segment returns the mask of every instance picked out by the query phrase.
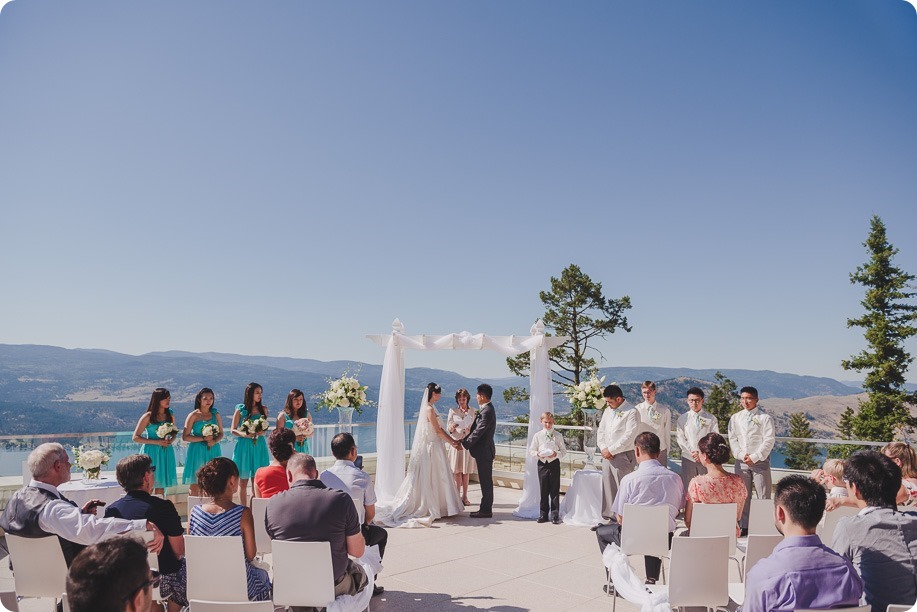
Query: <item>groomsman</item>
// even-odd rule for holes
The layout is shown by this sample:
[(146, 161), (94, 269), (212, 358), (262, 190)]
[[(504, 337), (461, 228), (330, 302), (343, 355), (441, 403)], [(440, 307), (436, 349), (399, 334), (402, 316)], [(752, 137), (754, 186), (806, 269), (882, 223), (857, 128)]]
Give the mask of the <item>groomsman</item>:
[(744, 409), (731, 417), (728, 426), (728, 435), (732, 451), (735, 457), (735, 473), (741, 475), (746, 485), (747, 494), (740, 524), (742, 535), (747, 535), (749, 513), (753, 486), (757, 493), (759, 499), (770, 499), (772, 486), (770, 456), (775, 443), (775, 425), (772, 417), (764, 413), (758, 406), (758, 390), (747, 385), (740, 390), (740, 401)]
[(676, 438), (682, 454), (681, 467), (681, 475), (683, 484), (686, 492), (691, 479), (698, 475), (706, 474), (707, 470), (700, 463), (698, 444), (699, 440), (709, 433), (719, 433), (717, 419), (703, 408), (705, 397), (703, 390), (697, 387), (692, 387), (686, 392), (689, 411), (679, 416), (676, 427)]
[(602, 517), (610, 521), (614, 516), (612, 507), (621, 479), (628, 474), (634, 471), (636, 464), (634, 449), (634, 441), (638, 433), (640, 421), (638, 412), (627, 404), (620, 386), (610, 385), (604, 389), (603, 395), (607, 405), (600, 422), (597, 434), (597, 444), (602, 456), (602, 494)]
[(668, 449), (671, 437), (671, 411), (666, 407), (656, 405), (656, 398), (657, 388), (653, 381), (645, 381), (642, 385), (642, 393), (644, 401), (635, 406), (640, 418), (640, 433), (645, 432), (655, 433), (660, 440), (660, 453), (657, 461), (664, 467), (668, 467), (667, 461)]

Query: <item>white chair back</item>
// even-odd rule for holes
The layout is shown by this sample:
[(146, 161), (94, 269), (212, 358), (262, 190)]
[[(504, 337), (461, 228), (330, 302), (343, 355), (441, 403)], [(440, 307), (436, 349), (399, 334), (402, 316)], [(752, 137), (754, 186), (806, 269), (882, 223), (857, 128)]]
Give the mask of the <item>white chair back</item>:
[(356, 496), (351, 496), (357, 512), (359, 521), (362, 526), (365, 519), (365, 507), (361, 498)]
[(783, 540), (783, 536), (779, 534), (777, 535), (748, 535), (743, 574), (747, 581), (748, 572), (758, 561), (769, 556), (777, 544)]
[(252, 498), (251, 503), (251, 509), (253, 514), (255, 535), (257, 553), (261, 555), (272, 553), (272, 543), (265, 526), (265, 517), (267, 504), (270, 499), (264, 498)]
[(643, 555), (659, 557), (668, 556), (669, 549), (668, 534), (669, 506), (664, 505), (654, 506), (645, 506), (629, 504), (624, 504), (624, 510), (621, 537), (621, 551), (627, 555)]
[(278, 606), (326, 607), (335, 600), (334, 587), (334, 579), (329, 542), (297, 542), (277, 540), (273, 542), (273, 558), (274, 580), (273, 603)]
[(6, 533), (6, 540), (14, 570), (14, 583), (16, 592), (19, 597), (49, 597), (58, 600), (65, 589), (68, 570), (59, 541), (56, 536), (37, 538), (26, 538)]
[(886, 612), (909, 612), (914, 610), (914, 606), (902, 605), (898, 605), (890, 604), (887, 608)]
[(201, 505), (210, 498), (206, 497), (187, 495), (187, 515), (190, 521), (191, 509), (195, 506)]
[(856, 515), (861, 509), (857, 507), (841, 506), (833, 510), (826, 513), (822, 524), (818, 527), (816, 532), (822, 541), (826, 546), (831, 547), (837, 525), (841, 519)]
[(185, 542), (187, 580), (187, 598), (196, 600), (230, 602), (248, 602), (246, 567), (245, 566), (242, 536), (186, 536)]
[(269, 601), (247, 602), (222, 602), (195, 600), (189, 600), (190, 608), (190, 612), (274, 612), (274, 607), (273, 603)]
[(752, 499), (750, 505), (750, 510), (748, 530), (748, 535), (780, 535), (775, 525), (774, 514), (774, 503), (772, 499)]
[[(831, 608), (831, 612), (870, 612), (871, 606), (867, 605), (865, 606), (838, 608)], [(824, 612), (824, 610), (806, 609), (798, 609), (793, 612)], [(913, 610), (913, 607), (903, 606), (900, 610)], [(890, 606), (889, 611), (892, 610)]]
[[(158, 572), (159, 568), (158, 558), (158, 554), (150, 551), (148, 553), (148, 564), (151, 570)], [(153, 540), (153, 532), (149, 531), (143, 531), (145, 532), (139, 532), (142, 540), (145, 544)], [(152, 600), (158, 602), (162, 602), (163, 600), (161, 596), (159, 586), (152, 589)]]
[(70, 612), (70, 608), (69, 603), (66, 592), (64, 592), (61, 597), (62, 609), (63, 612)]
[(28, 466), (28, 461), (22, 461), (22, 487), (27, 486), (31, 480), (32, 477), (31, 472)]
[(690, 532), (691, 537), (705, 537), (728, 536), (729, 540), (728, 546), (730, 555), (734, 554), (736, 546), (736, 530), (737, 504), (732, 502), (727, 504), (693, 504)]
[(668, 590), (669, 596), (669, 606), (674, 607), (701, 606), (712, 608), (726, 606), (729, 602), (728, 578), (729, 540), (726, 536), (710, 537), (675, 537), (672, 543)]

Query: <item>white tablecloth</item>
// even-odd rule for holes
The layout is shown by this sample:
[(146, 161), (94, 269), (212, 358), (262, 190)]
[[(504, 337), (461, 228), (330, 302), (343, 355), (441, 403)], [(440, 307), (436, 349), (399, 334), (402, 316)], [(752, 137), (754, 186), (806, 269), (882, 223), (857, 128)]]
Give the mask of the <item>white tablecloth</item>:
[[(124, 492), (117, 481), (114, 472), (102, 472), (100, 480), (83, 481), (81, 474), (73, 474), (73, 480), (59, 486), (58, 490), (66, 497), (82, 508), (85, 503), (93, 499), (98, 499), (109, 504), (119, 499)], [(104, 515), (104, 508), (99, 508), (98, 516)]]
[(571, 485), (567, 491), (561, 503), (560, 512), (563, 522), (574, 526), (591, 527), (604, 522), (601, 515), (602, 493), (602, 472), (598, 470), (580, 470), (574, 473)]

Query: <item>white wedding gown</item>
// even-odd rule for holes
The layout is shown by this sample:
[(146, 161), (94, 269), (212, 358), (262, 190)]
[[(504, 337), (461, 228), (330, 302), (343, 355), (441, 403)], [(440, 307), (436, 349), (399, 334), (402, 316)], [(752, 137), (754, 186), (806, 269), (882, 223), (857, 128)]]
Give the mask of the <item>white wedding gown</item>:
[(437, 436), (428, 418), (431, 413), (442, 429), (442, 420), (432, 405), (425, 404), (421, 411), (406, 475), (392, 502), (376, 505), (375, 523), (391, 527), (413, 527), (430, 526), (433, 521), (444, 516), (451, 516), (462, 512), (464, 508), (449, 464), (444, 441)]

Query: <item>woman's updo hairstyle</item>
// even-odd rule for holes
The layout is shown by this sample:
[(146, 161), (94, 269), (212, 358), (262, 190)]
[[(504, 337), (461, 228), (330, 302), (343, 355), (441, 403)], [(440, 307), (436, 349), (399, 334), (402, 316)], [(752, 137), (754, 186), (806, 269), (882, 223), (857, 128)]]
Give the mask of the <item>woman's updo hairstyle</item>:
[(432, 382), (426, 386), (428, 397), (430, 397), (435, 393), (441, 394), (442, 390), (441, 386), (436, 383)]
[(709, 461), (717, 465), (721, 465), (729, 459), (730, 449), (726, 443), (725, 439), (719, 433), (709, 433), (700, 439), (698, 443), (699, 451), (706, 455)]
[(202, 490), (210, 497), (214, 497), (223, 493), (226, 489), (229, 481), (232, 476), (239, 477), (239, 471), (235, 463), (230, 459), (226, 457), (218, 457), (209, 461), (200, 468), (197, 473), (197, 477), (198, 483)]
[(289, 460), (295, 451), (293, 445), (296, 440), (296, 435), (292, 429), (280, 428), (275, 430), (269, 435), (268, 444), (271, 454), (278, 462), (283, 463)]

